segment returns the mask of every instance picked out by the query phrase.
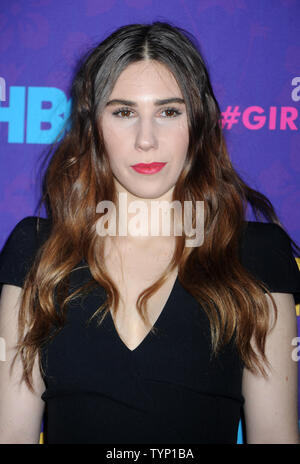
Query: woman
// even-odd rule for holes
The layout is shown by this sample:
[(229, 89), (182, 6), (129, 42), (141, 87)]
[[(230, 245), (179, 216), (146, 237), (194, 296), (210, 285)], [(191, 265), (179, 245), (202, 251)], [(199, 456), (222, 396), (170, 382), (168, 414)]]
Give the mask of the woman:
[[(292, 339), (297, 335), (294, 303), (300, 300), (300, 278), (290, 243), (298, 248), (281, 226), (272, 206), (263, 195), (247, 186), (231, 166), (220, 125), (220, 110), (212, 90), (207, 70), (194, 42), (186, 31), (166, 23), (155, 22), (149, 25), (131, 25), (119, 28), (87, 55), (78, 70), (72, 86), (72, 108), (70, 129), (54, 152), (46, 172), (44, 197), (49, 219), (28, 217), (19, 222), (11, 234), (1, 254), (0, 280), (3, 284), (0, 315), (1, 335), (7, 343), (7, 361), (1, 364), (0, 426), (2, 443), (37, 443), (42, 419), (45, 411), (45, 440), (51, 443), (235, 443), (241, 412), (245, 414), (247, 443), (298, 443), (297, 412), (297, 363), (292, 357)], [(168, 209), (156, 223), (150, 209), (157, 199), (170, 206), (172, 200), (192, 205), (192, 227), (200, 217), (197, 204), (204, 205), (202, 244), (188, 247), (186, 228), (179, 234), (175, 233), (184, 213)], [(137, 236), (136, 201), (146, 209), (143, 222), (157, 226), (158, 234)], [(248, 202), (258, 218), (264, 216), (268, 223), (245, 221), (245, 212)], [(163, 222), (175, 220), (169, 234), (163, 234)], [(115, 204), (115, 211), (104, 210), (107, 204)], [(119, 200), (121, 194), (126, 196), (127, 206)]]

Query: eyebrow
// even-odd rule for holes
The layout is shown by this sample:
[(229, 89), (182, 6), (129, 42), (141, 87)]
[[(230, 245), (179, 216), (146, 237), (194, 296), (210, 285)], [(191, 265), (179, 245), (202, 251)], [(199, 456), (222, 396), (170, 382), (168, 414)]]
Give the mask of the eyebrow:
[[(183, 99), (181, 98), (168, 98), (166, 99), (158, 100), (154, 101), (154, 105), (157, 106), (173, 103), (185, 104), (183, 103), (185, 103)], [(137, 106), (137, 103), (133, 101), (121, 99), (112, 99), (114, 100), (109, 100), (106, 105), (106, 106), (122, 104), (128, 106)]]

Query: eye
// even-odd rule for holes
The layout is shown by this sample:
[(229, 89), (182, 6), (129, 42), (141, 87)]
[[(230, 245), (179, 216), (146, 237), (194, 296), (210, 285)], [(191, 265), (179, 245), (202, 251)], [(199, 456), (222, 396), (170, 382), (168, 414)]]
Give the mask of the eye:
[(127, 108), (119, 108), (119, 109), (113, 112), (112, 114), (117, 117), (119, 117), (123, 119), (127, 119), (129, 118), (128, 114), (133, 112)]
[(162, 113), (166, 113), (167, 114), (166, 117), (169, 118), (173, 118), (183, 113), (180, 112), (180, 111), (175, 108), (168, 108), (164, 110), (163, 109)]

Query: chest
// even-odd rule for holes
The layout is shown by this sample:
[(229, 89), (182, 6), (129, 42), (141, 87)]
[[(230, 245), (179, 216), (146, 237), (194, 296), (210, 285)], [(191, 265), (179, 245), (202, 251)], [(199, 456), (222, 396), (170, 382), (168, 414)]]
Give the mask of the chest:
[[(149, 287), (157, 281), (163, 273), (171, 260), (173, 250), (171, 246), (167, 245), (156, 248), (152, 250), (135, 249), (130, 246), (123, 247), (122, 249), (110, 248), (105, 257), (105, 263), (107, 271), (117, 287), (120, 297), (116, 313), (112, 315), (115, 328), (120, 338), (127, 347), (131, 350), (135, 349), (144, 339), (150, 331), (150, 327), (145, 324), (138, 311), (136, 304), (138, 297), (142, 291)], [(176, 267), (167, 277), (159, 289), (148, 299), (147, 308), (147, 313), (151, 326), (153, 326), (163, 311), (173, 289), (177, 276), (178, 272)]]

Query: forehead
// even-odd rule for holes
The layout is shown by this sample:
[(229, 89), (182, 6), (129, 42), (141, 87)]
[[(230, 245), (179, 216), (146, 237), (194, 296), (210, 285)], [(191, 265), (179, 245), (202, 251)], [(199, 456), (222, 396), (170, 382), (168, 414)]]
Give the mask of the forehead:
[(176, 95), (182, 97), (180, 89), (173, 74), (165, 65), (154, 60), (145, 60), (130, 64), (124, 69), (118, 78), (112, 91), (111, 96), (132, 96), (138, 97), (139, 94), (143, 95), (145, 93), (154, 93), (163, 97)]

